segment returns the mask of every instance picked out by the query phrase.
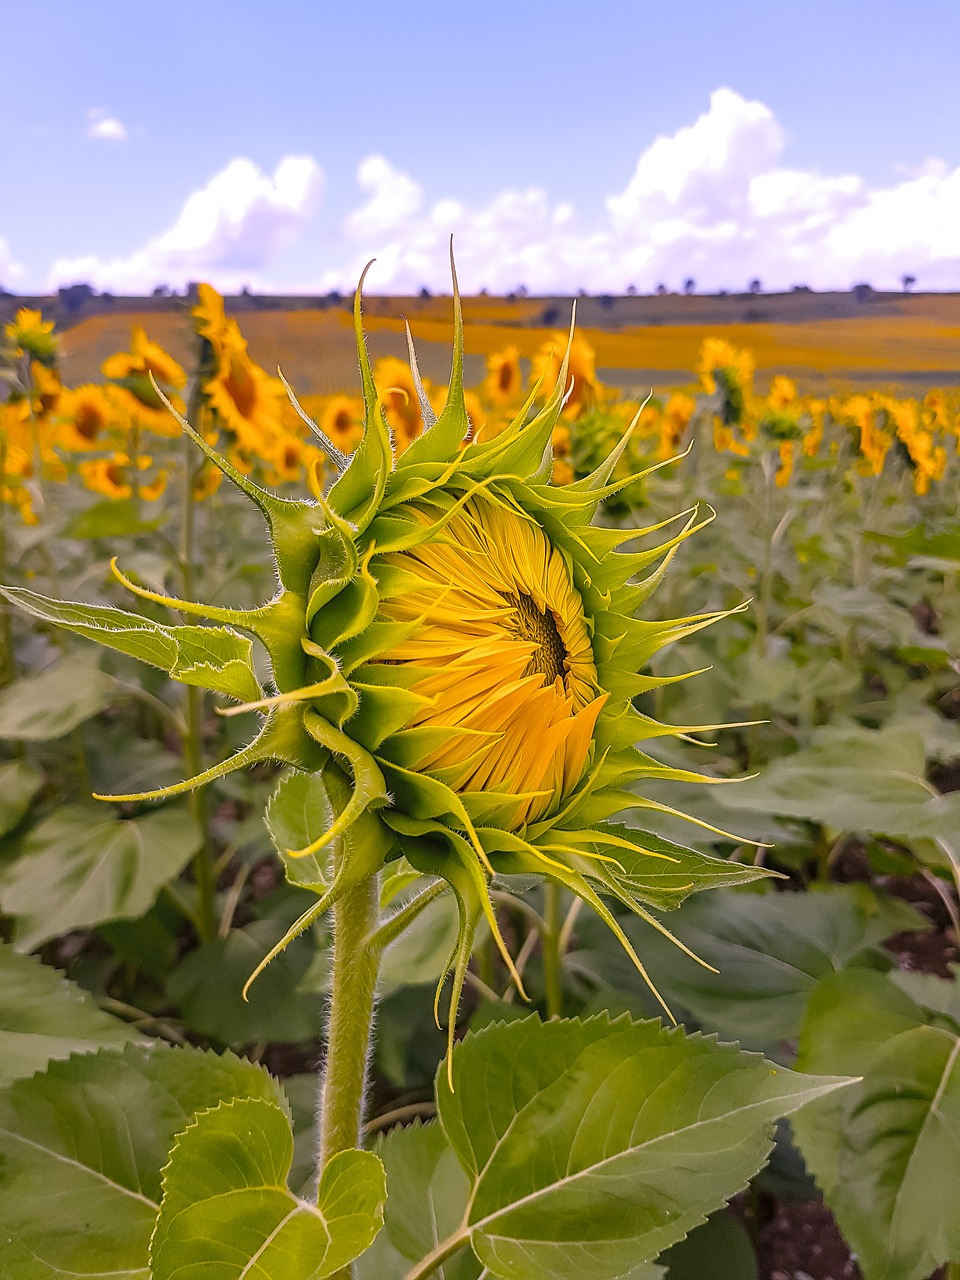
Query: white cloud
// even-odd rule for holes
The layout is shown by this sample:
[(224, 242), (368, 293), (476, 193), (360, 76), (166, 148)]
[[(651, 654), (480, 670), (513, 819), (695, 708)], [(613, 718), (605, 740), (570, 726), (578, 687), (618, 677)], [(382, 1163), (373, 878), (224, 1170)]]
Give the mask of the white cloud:
[(0, 288), (7, 288), (25, 274), (23, 266), (14, 260), (12, 250), (4, 237), (0, 236)]
[[(649, 292), (662, 282), (675, 289), (691, 276), (700, 290), (742, 289), (755, 277), (769, 290), (799, 285), (845, 289), (863, 280), (879, 288), (897, 288), (903, 272), (916, 276), (920, 287), (960, 289), (960, 171), (930, 157), (881, 189), (855, 174), (828, 174), (784, 166), (785, 131), (768, 106), (719, 87), (695, 122), (644, 145), (621, 190), (607, 194), (601, 216), (588, 222), (570, 200), (555, 200), (540, 187), (494, 191), (486, 200), (471, 205), (449, 190), (429, 202), (420, 181), (379, 154), (366, 157), (356, 171), (362, 199), (337, 228), (326, 228), (323, 248), (329, 267), (320, 277), (292, 279), (287, 287), (305, 292), (352, 288), (370, 256), (378, 260), (369, 282), (373, 291), (408, 292), (449, 289), (448, 239), (456, 233), (458, 273), (464, 291), (510, 292), (522, 284), (535, 293), (620, 292), (630, 284)], [(136, 291), (205, 278), (222, 287), (270, 287), (274, 257), (301, 234), (320, 200), (325, 176), (314, 158), (285, 158), (271, 178), (249, 160), (235, 160), (187, 200), (175, 225), (136, 252), (110, 262), (93, 256), (56, 262), (52, 283), (86, 280), (101, 288)]]
[(903, 271), (917, 276), (920, 287), (960, 288), (960, 172), (933, 158), (888, 188), (872, 189), (856, 174), (829, 175), (784, 167), (780, 161), (786, 142), (785, 131), (765, 103), (747, 100), (728, 87), (712, 93), (707, 110), (692, 124), (645, 146), (624, 189), (605, 198), (606, 217), (587, 227), (569, 202), (553, 204), (544, 190), (503, 191), (474, 208), (448, 197), (423, 210), (420, 184), (379, 156), (361, 166), (361, 184), (374, 192), (370, 201), (345, 221), (348, 232), (364, 232), (363, 254), (328, 271), (323, 287), (350, 287), (366, 257), (377, 256), (371, 289), (397, 292), (448, 287), (447, 236), (456, 232), (458, 272), (464, 290), (512, 291), (521, 283), (537, 293), (622, 291), (630, 282), (646, 292), (662, 281), (675, 288), (691, 276), (701, 290), (742, 289), (755, 277), (771, 290), (803, 283), (815, 288), (847, 288), (861, 280), (896, 289)]
[(104, 140), (114, 142), (125, 142), (128, 138), (128, 131), (125, 125), (117, 118), (111, 115), (103, 108), (92, 108), (87, 113), (87, 137), (97, 140)]
[(382, 234), (416, 214), (421, 209), (423, 201), (422, 188), (411, 178), (398, 170), (383, 156), (375, 155), (367, 158), (360, 164), (357, 174), (358, 184), (370, 193), (367, 203), (349, 215), (346, 224), (347, 233), (358, 240), (365, 240)]
[(192, 280), (206, 279), (227, 290), (257, 283), (263, 270), (279, 252), (297, 239), (321, 199), (326, 181), (322, 168), (309, 156), (288, 156), (281, 160), (271, 178), (249, 159), (235, 159), (186, 200), (173, 227), (128, 256), (108, 260), (92, 255), (55, 261), (50, 273), (51, 285), (82, 281), (117, 292), (148, 292), (161, 282), (179, 288)]

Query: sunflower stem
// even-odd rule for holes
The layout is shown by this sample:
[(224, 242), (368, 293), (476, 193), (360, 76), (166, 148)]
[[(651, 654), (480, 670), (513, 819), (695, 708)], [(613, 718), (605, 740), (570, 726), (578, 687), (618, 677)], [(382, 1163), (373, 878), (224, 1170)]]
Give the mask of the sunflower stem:
[[(377, 928), (379, 912), (378, 883), (374, 875), (346, 892), (333, 907), (332, 975), (326, 1061), (321, 1084), (319, 1116), (320, 1128), (318, 1175), (335, 1155), (360, 1145), (374, 1009), (375, 991), (382, 949), (370, 941)], [(347, 854), (343, 841), (335, 842), (334, 866)], [(348, 1267), (336, 1275), (335, 1280), (347, 1280), (352, 1271)]]
[[(216, 905), (216, 878), (213, 867), (205, 788), (200, 786), (189, 793), (189, 807), (201, 835), (201, 843), (192, 863), (198, 895), (198, 935), (202, 944), (211, 941), (217, 936), (218, 920)], [(183, 488), (181, 510), (179, 561), (185, 599), (194, 599), (194, 573), (195, 505), (192, 442), (184, 435), (183, 444)], [(186, 690), (186, 732), (183, 745), (184, 761), (190, 777), (203, 772), (203, 694), (197, 686), (189, 685)], [(203, 402), (202, 382), (198, 375), (194, 380), (188, 408), (188, 420), (198, 422)]]
[(563, 1016), (562, 959), (560, 941), (563, 919), (563, 892), (561, 886), (548, 881), (545, 886), (544, 922), (541, 938), (547, 1017), (552, 1020)]

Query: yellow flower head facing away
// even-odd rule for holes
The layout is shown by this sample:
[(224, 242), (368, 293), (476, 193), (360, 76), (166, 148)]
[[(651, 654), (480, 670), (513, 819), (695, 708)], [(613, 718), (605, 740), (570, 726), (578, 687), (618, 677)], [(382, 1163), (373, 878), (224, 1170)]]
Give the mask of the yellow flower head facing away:
[(58, 348), (58, 338), (54, 335), (55, 321), (44, 320), (41, 311), (28, 308), (20, 308), (17, 312), (14, 320), (5, 326), (4, 331), (17, 356), (25, 356), (46, 366), (52, 364), (56, 356)]
[[(679, 546), (706, 521), (690, 515), (643, 531), (594, 524), (602, 503), (639, 478), (617, 472), (635, 421), (596, 470), (574, 483), (554, 484), (554, 442), (571, 376), (573, 334), (561, 350), (555, 382), (532, 393), (513, 419), (490, 439), (473, 438), (463, 385), (462, 319), (454, 275), (454, 353), (447, 399), (438, 415), (411, 355), (400, 404), (387, 400), (400, 372), (391, 366), (378, 384), (367, 353), (357, 290), (354, 313), (363, 397), (364, 436), (348, 456), (315, 425), (333, 482), (306, 500), (283, 499), (259, 487), (181, 418), (182, 430), (260, 509), (270, 530), (280, 587), (271, 602), (246, 611), (163, 597), (116, 573), (135, 594), (212, 623), (198, 665), (196, 626), (163, 625), (156, 663), (237, 703), (226, 712), (256, 711), (260, 728), (248, 746), (201, 775), (155, 791), (110, 799), (147, 800), (186, 791), (258, 760), (277, 759), (312, 777), (326, 796), (331, 821), (306, 847), (286, 851), (287, 875), (314, 888), (318, 898), (252, 975), (344, 893), (402, 855), (420, 874), (445, 881), (456, 900), (461, 926), (450, 960), (452, 1010), (457, 1007), (478, 923), (482, 918), (523, 991), (489, 896), (491, 877), (546, 877), (578, 895), (602, 917), (646, 978), (646, 971), (606, 900), (612, 898), (671, 936), (650, 909), (669, 909), (698, 889), (756, 878), (763, 870), (716, 859), (609, 819), (627, 810), (663, 808), (642, 790), (647, 779), (695, 781), (699, 775), (662, 764), (642, 749), (646, 740), (713, 726), (664, 726), (635, 708), (636, 696), (674, 681), (642, 670), (659, 648), (724, 616), (710, 613), (669, 620), (645, 617), (645, 605)], [(5, 594), (36, 615), (122, 645), (131, 625), (120, 611), (58, 602), (12, 587)], [(407, 414), (414, 400), (424, 431), (408, 442), (391, 435), (390, 413)], [(264, 689), (250, 641), (264, 648), (272, 681)], [(323, 861), (338, 840), (344, 851), (333, 868)], [(136, 614), (139, 638), (156, 625)], [(184, 645), (182, 658), (168, 659), (171, 643)]]

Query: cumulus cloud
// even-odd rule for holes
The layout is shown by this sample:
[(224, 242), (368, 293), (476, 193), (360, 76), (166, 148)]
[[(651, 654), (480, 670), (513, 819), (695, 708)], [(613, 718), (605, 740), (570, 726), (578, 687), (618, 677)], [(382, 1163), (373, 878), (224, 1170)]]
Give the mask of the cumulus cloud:
[[(694, 122), (645, 146), (623, 190), (607, 195), (604, 219), (586, 227), (570, 203), (554, 203), (541, 188), (502, 192), (473, 208), (449, 197), (423, 208), (419, 183), (379, 156), (361, 166), (361, 184), (373, 192), (369, 202), (346, 220), (348, 231), (364, 233), (364, 253), (326, 273), (325, 286), (349, 287), (366, 257), (378, 256), (371, 287), (393, 292), (447, 287), (447, 235), (457, 235), (458, 271), (465, 290), (510, 291), (522, 283), (534, 292), (621, 291), (630, 283), (647, 292), (662, 282), (675, 288), (692, 276), (702, 290), (741, 289), (754, 277), (773, 290), (803, 283), (815, 288), (846, 288), (864, 279), (879, 287), (896, 287), (905, 271), (930, 288), (960, 288), (960, 172), (930, 158), (915, 172), (888, 187), (871, 189), (860, 176), (792, 169), (780, 163), (787, 136), (769, 107), (721, 87), (711, 95), (707, 110)], [(375, 205), (376, 219), (365, 217)]]
[[(671, 134), (636, 143), (639, 156), (631, 170), (627, 154), (622, 189), (607, 194), (601, 215), (587, 220), (569, 200), (558, 201), (539, 187), (493, 191), (487, 199), (470, 204), (449, 190), (428, 201), (422, 181), (379, 153), (362, 160), (356, 175), (362, 198), (337, 228), (324, 228), (324, 254), (330, 266), (320, 275), (292, 281), (288, 287), (310, 292), (352, 288), (366, 260), (377, 257), (370, 288), (387, 293), (449, 288), (448, 237), (456, 234), (458, 270), (464, 291), (510, 292), (522, 284), (535, 293), (620, 292), (630, 285), (649, 292), (661, 283), (676, 289), (690, 276), (701, 290), (742, 289), (756, 277), (768, 288), (848, 288), (861, 281), (896, 289), (904, 272), (916, 276), (921, 287), (960, 289), (960, 172), (931, 157), (912, 172), (900, 170), (887, 186), (871, 186), (856, 173), (829, 174), (784, 165), (785, 131), (768, 106), (719, 87), (700, 116)], [(56, 262), (52, 283), (87, 280), (103, 289), (141, 291), (161, 282), (176, 286), (203, 277), (226, 289), (245, 283), (268, 289), (275, 255), (302, 234), (319, 202), (324, 185), (323, 169), (308, 155), (284, 158), (271, 178), (249, 160), (235, 160), (187, 200), (175, 225), (136, 252), (110, 262), (93, 256)]]
[(186, 200), (174, 225), (133, 253), (110, 260), (93, 255), (56, 260), (50, 272), (51, 285), (82, 281), (117, 292), (145, 292), (162, 283), (181, 288), (191, 280), (209, 279), (225, 290), (256, 282), (264, 269), (282, 249), (295, 241), (319, 204), (325, 185), (325, 173), (311, 156), (287, 156), (279, 162), (272, 177), (247, 158), (235, 159)]
[(24, 267), (14, 259), (12, 251), (8, 243), (4, 237), (0, 236), (0, 288), (9, 286), (21, 278), (24, 274)]
[(103, 108), (93, 108), (87, 112), (87, 137), (97, 140), (103, 140), (115, 142), (123, 142), (127, 140), (128, 134), (126, 126), (117, 118), (111, 115)]

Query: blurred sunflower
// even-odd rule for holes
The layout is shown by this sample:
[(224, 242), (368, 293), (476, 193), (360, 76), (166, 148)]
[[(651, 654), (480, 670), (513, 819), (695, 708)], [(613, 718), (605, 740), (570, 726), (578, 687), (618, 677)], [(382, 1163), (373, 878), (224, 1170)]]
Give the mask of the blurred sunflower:
[(561, 333), (554, 333), (539, 349), (532, 359), (531, 384), (551, 388), (555, 386), (562, 368), (566, 368), (567, 386), (564, 390), (565, 402), (562, 412), (564, 416), (575, 419), (598, 403), (600, 388), (595, 369), (595, 350), (578, 331), (574, 336), (567, 355), (567, 338)]
[(488, 356), (486, 364), (487, 372), (482, 388), (483, 396), (497, 408), (516, 404), (522, 397), (523, 386), (518, 347), (511, 345), (502, 351), (493, 353)]
[(6, 325), (4, 331), (13, 348), (16, 357), (27, 357), (47, 367), (53, 364), (57, 354), (59, 339), (54, 335), (55, 321), (44, 320), (41, 311), (28, 308), (20, 308), (17, 312), (14, 320)]

